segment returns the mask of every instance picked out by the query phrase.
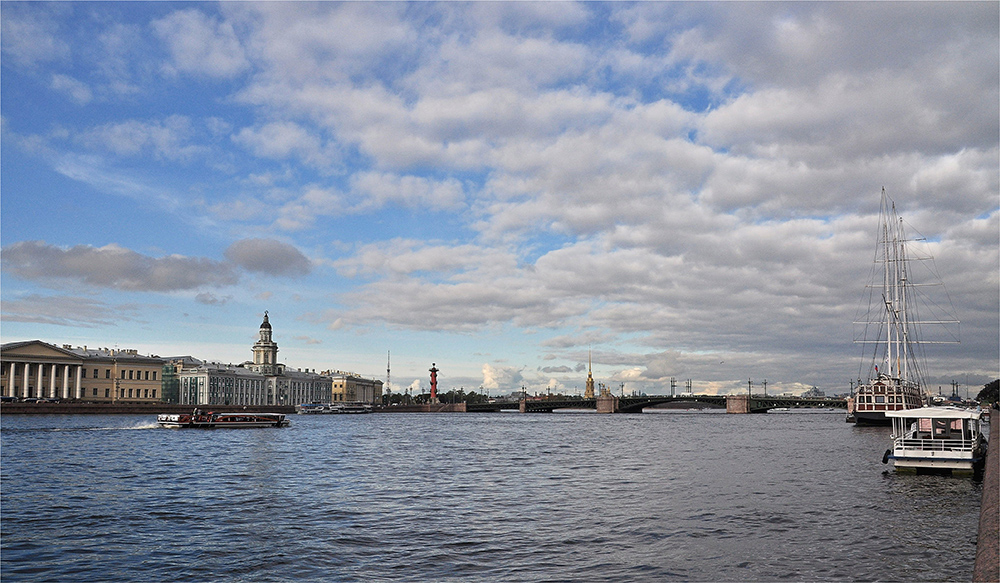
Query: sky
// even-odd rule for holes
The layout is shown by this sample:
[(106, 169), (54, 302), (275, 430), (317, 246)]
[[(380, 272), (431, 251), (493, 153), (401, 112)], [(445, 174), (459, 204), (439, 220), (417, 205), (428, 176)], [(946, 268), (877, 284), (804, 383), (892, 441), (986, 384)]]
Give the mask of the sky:
[(670, 393), (670, 378), (703, 394), (755, 391), (844, 393), (868, 368), (855, 324), (872, 267), (883, 186), (912, 235), (919, 238), (938, 306), (962, 321), (952, 343), (925, 345), (928, 387), (979, 387), (1000, 375), (1000, 4), (995, 2), (389, 3), (3, 2), (0, 57), (0, 334), (4, 343), (31, 339), (236, 363), (248, 360), (266, 309), (283, 363), (296, 368), (345, 370), (386, 381), (392, 390), (428, 390), (431, 363), (439, 367), (439, 389), (582, 393), (589, 363), (596, 380), (619, 392)]

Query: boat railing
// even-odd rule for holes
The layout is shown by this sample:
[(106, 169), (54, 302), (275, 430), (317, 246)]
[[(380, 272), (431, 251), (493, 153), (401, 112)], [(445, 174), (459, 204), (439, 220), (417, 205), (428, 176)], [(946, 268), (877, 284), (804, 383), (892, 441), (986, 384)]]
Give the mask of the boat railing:
[(971, 440), (959, 439), (908, 439), (904, 438), (896, 440), (896, 447), (904, 449), (911, 449), (929, 451), (973, 451), (975, 446), (975, 442)]

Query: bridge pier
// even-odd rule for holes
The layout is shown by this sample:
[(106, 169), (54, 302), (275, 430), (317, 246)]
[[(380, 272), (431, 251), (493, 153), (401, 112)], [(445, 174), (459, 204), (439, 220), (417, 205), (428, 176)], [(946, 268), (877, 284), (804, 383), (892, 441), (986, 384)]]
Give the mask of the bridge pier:
[(614, 413), (618, 412), (619, 406), (619, 401), (617, 397), (609, 394), (602, 394), (596, 398), (596, 409), (597, 413)]
[(727, 414), (746, 414), (750, 413), (750, 400), (748, 395), (726, 395), (726, 408)]

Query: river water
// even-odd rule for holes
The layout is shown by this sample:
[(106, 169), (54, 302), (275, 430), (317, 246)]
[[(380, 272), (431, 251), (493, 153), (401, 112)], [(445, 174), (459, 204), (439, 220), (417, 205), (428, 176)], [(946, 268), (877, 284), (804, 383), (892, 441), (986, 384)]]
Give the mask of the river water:
[(554, 414), (380, 414), (345, 416), (292, 416), (288, 429), (172, 430), (158, 428), (151, 416), (4, 416), (0, 422), (0, 577), (4, 581), (908, 581), (969, 581), (972, 575), (982, 484), (969, 477), (897, 475), (881, 463), (890, 430), (846, 425), (843, 411), (733, 415), (716, 412), (663, 412), (638, 415)]

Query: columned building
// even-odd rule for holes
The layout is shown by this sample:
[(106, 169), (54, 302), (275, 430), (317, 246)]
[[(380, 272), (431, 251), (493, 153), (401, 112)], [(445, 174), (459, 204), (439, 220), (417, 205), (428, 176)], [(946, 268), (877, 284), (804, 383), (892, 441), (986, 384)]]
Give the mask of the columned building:
[[(191, 405), (261, 405), (292, 406), (305, 403), (322, 403), (331, 401), (331, 380), (329, 376), (318, 374), (314, 371), (293, 369), (277, 362), (278, 346), (272, 337), (272, 328), (266, 311), (259, 330), (258, 339), (252, 347), (253, 359), (237, 365), (212, 362), (204, 362), (188, 357), (172, 359), (169, 364), (171, 386), (170, 395), (177, 403)], [(176, 398), (173, 386), (176, 379)]]
[(381, 403), (383, 390), (383, 384), (381, 380), (364, 378), (356, 374), (337, 371), (324, 371), (323, 375), (329, 375), (332, 381), (332, 402), (356, 402), (374, 404)]
[(35, 340), (3, 344), (0, 348), (0, 394), (7, 397), (90, 401), (95, 402), (159, 402), (162, 397), (161, 384), (164, 359), (156, 356), (139, 355), (137, 350), (58, 346)]

